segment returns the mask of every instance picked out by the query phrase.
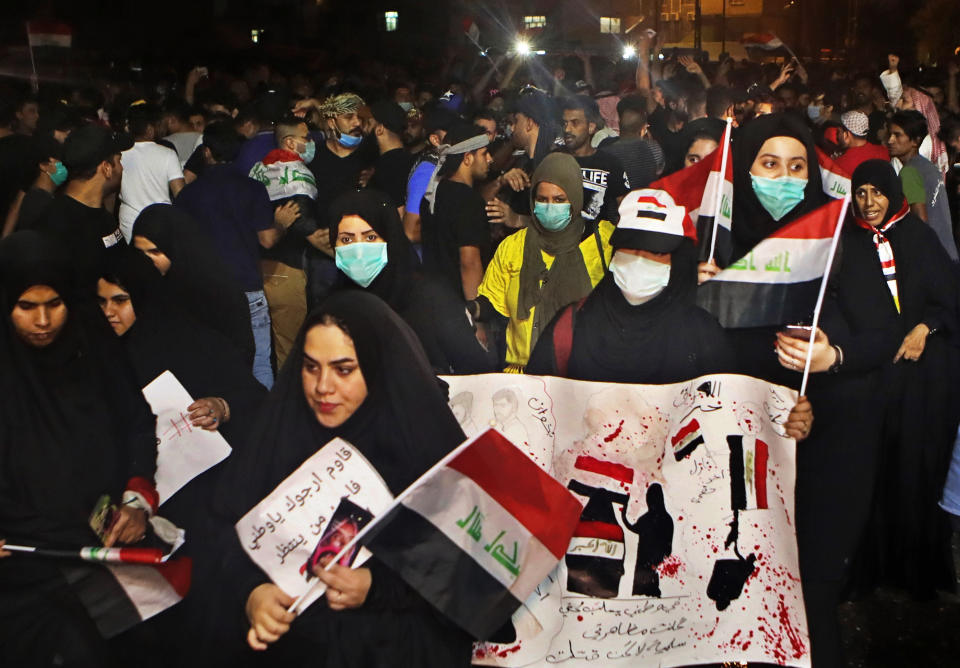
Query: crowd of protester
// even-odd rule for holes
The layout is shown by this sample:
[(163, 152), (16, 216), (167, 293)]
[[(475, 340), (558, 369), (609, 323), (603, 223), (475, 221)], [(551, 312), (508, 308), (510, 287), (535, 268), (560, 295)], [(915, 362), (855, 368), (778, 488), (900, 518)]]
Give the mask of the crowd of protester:
[[(470, 665), (470, 640), (374, 558), (364, 568), (315, 572), (331, 589), (294, 624), (289, 597), (242, 554), (232, 524), (324, 443), (340, 435), (368, 456), (395, 495), (464, 438), (435, 375), (509, 371), (624, 383), (671, 383), (717, 372), (744, 373), (795, 388), (811, 347), (811, 387), (791, 411), (786, 432), (797, 440), (796, 528), (814, 666), (842, 666), (836, 610), (843, 597), (891, 584), (923, 599), (955, 587), (950, 530), (960, 531), (960, 273), (960, 68), (955, 62), (929, 70), (903, 68), (896, 54), (865, 70), (813, 63), (703, 62), (640, 42), (635, 70), (581, 52), (543, 59), (501, 57), (415, 66), (370, 62), (324, 71), (256, 65), (192, 70), (175, 80), (94, 79), (77, 86), (43, 83), (36, 94), (8, 81), (0, 94), (0, 298), (4, 321), (0, 335), (0, 539), (31, 546), (138, 545), (156, 511), (154, 418), (139, 389), (170, 369), (196, 401), (188, 408), (193, 426), (222, 432), (235, 451), (229, 459), (191, 483), (163, 513), (188, 531), (195, 583), (184, 603), (116, 638), (106, 640), (57, 562), (0, 552), (0, 656), (15, 665), (119, 665), (122, 661), (223, 665), (306, 659), (329, 666)], [(819, 330), (808, 341), (771, 328), (725, 329), (693, 300), (698, 286), (780, 228), (825, 203), (818, 155), (830, 156), (852, 179), (851, 202)], [(729, 256), (711, 258), (682, 222), (689, 213), (650, 183), (704, 160), (720, 146), (732, 118), (733, 215)], [(112, 530), (97, 538), (86, 519), (105, 492), (124, 500)]]

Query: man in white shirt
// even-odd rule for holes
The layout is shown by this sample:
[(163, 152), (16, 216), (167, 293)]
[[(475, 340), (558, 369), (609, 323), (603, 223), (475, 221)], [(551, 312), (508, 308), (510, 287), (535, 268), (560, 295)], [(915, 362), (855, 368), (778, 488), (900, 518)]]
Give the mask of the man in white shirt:
[(185, 184), (183, 173), (177, 153), (172, 149), (154, 142), (159, 135), (160, 111), (155, 105), (139, 104), (131, 107), (128, 112), (127, 128), (135, 142), (133, 147), (123, 152), (121, 158), (124, 174), (124, 178), (121, 184), (119, 218), (120, 228), (126, 240), (130, 242), (134, 222), (142, 209), (154, 203), (171, 203)]
[(201, 134), (194, 129), (190, 119), (192, 108), (183, 100), (171, 99), (164, 106), (161, 122), (162, 135), (164, 139), (174, 145), (182, 168), (193, 153), (200, 140)]

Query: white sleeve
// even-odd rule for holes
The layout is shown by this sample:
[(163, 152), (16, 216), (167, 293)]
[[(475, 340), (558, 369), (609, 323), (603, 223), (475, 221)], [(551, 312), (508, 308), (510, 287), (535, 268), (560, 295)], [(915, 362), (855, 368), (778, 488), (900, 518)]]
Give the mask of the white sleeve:
[(184, 177), (179, 157), (176, 151), (168, 149), (165, 154), (167, 178), (168, 182), (177, 179), (185, 178)]

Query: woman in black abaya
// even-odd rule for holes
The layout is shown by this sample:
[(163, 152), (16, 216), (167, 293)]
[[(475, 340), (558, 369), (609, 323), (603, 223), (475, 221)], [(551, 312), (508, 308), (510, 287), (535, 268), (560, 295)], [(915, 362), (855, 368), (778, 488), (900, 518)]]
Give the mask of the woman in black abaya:
[[(948, 528), (937, 507), (958, 417), (955, 390), (958, 352), (957, 287), (954, 269), (932, 230), (909, 212), (898, 178), (889, 162), (876, 160), (864, 162), (853, 174), (853, 217), (842, 233), (838, 270), (831, 279), (820, 332), (814, 344), (813, 371), (834, 371), (811, 375), (811, 393), (819, 418), (808, 442), (798, 449), (797, 526), (804, 588), (822, 600), (807, 605), (812, 624), (824, 624), (814, 613), (837, 605), (845, 580), (852, 575), (855, 582), (873, 586), (880, 577), (929, 596), (936, 587), (952, 584)], [(781, 335), (778, 341), (780, 364), (795, 370), (802, 365), (808, 346), (801, 340)], [(839, 639), (834, 617), (828, 636), (837, 648)], [(866, 529), (871, 511), (876, 518), (874, 530)], [(863, 556), (855, 564), (854, 557), (859, 544)], [(822, 665), (837, 665), (838, 657)]]
[[(342, 437), (356, 447), (379, 472), (395, 496), (466, 438), (446, 403), (446, 399), (414, 332), (378, 297), (359, 291), (342, 291), (332, 296), (310, 314), (262, 410), (248, 451), (233, 462), (219, 497), (230, 502), (229, 511), (235, 520), (248, 511), (314, 452), (335, 437)], [(272, 583), (242, 552), (234, 536), (230, 587), (243, 597), (251, 626), (247, 641), (259, 650), (274, 642), (269, 651), (273, 661), (310, 659), (311, 664), (342, 668), (395, 666), (399, 656), (408, 665), (445, 667), (470, 665), (471, 638), (448, 622), (375, 557), (354, 571), (342, 570), (362, 580), (362, 585), (333, 587), (324, 600), (313, 605), (295, 621), (285, 610), (293, 600)]]
[[(472, 374), (493, 371), (496, 362), (477, 341), (463, 301), (445, 283), (419, 273), (419, 261), (413, 248), (406, 236), (395, 206), (382, 193), (366, 189), (343, 194), (332, 203), (330, 210), (330, 242), (336, 253), (340, 279), (334, 290), (361, 288), (379, 297), (407, 322), (417, 335), (436, 373)], [(384, 244), (387, 250), (377, 259), (366, 257), (369, 251), (380, 249)], [(359, 250), (366, 252), (362, 261), (351, 256)]]
[(132, 240), (135, 247), (144, 252), (164, 277), (164, 284), (171, 298), (194, 319), (219, 332), (234, 345), (252, 369), (255, 348), (249, 307), (245, 294), (217, 253), (212, 244), (189, 215), (169, 204), (154, 204), (142, 210), (134, 223)]
[[(0, 243), (0, 301), (3, 322), (0, 326), (0, 493), (0, 534), (11, 543), (75, 549), (101, 544), (87, 522), (101, 494), (110, 494), (115, 504), (132, 499), (120, 508), (120, 520), (105, 542), (121, 544), (136, 543), (144, 537), (147, 513), (156, 511), (157, 496), (153, 484), (156, 459), (155, 420), (139, 391), (121, 348), (98, 312), (87, 312), (87, 301), (76, 299), (71, 290), (70, 265), (43, 236), (29, 231), (17, 232)], [(59, 562), (15, 554), (0, 561), (0, 655), (12, 665), (112, 665), (111, 654), (78, 590), (101, 569), (93, 565), (69, 566), (72, 576), (69, 585)]]

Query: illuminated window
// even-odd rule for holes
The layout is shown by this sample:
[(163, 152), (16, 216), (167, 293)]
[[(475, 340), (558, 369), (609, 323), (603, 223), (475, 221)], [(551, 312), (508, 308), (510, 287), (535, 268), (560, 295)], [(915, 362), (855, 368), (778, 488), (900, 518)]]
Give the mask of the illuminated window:
[(251, 41), (255, 44), (259, 43), (260, 38), (261, 34), (261, 29), (252, 29), (250, 34), (251, 36)]
[(618, 34), (621, 32), (620, 17), (600, 17), (600, 32), (603, 33)]
[(398, 22), (398, 11), (384, 11), (385, 29), (388, 32), (392, 32), (397, 30)]
[(546, 26), (546, 17), (542, 15), (538, 15), (534, 16), (524, 16), (524, 25), (525, 29), (542, 28)]

